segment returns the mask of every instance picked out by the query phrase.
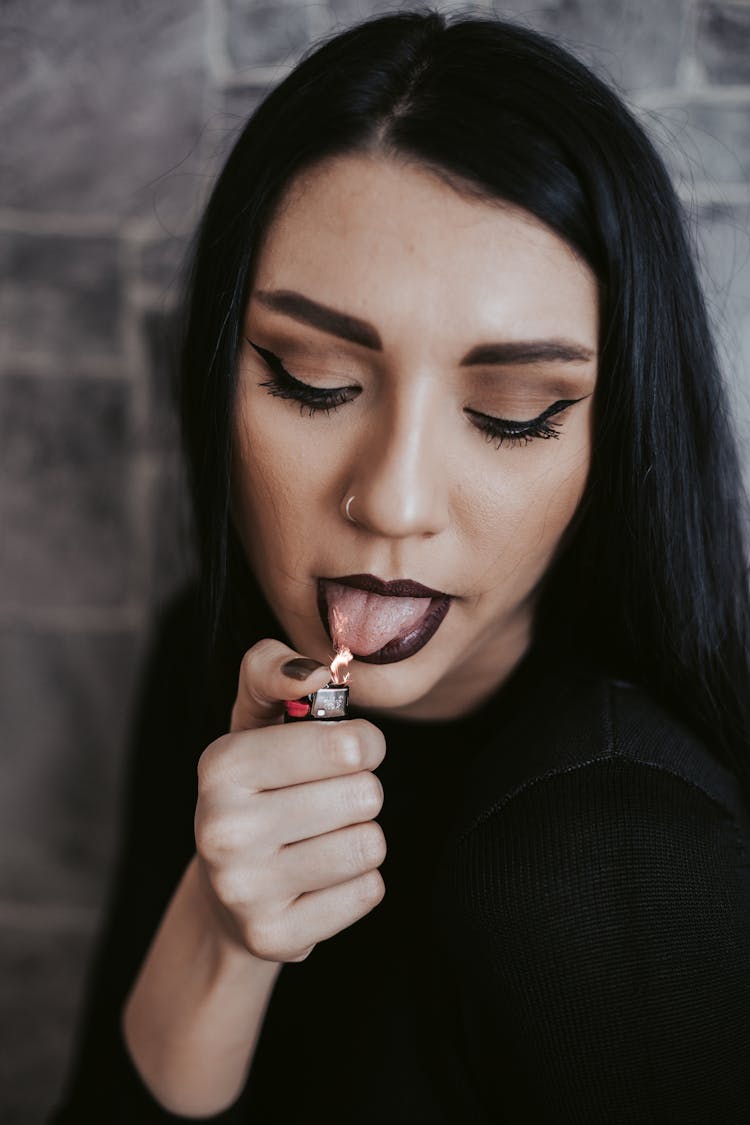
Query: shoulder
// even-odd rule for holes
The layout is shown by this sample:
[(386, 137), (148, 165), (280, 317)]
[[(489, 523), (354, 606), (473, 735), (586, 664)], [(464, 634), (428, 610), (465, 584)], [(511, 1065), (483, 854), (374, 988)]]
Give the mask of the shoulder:
[[(517, 802), (531, 807), (557, 801), (563, 793), (579, 793), (594, 817), (598, 801), (626, 801), (631, 818), (645, 811), (655, 791), (671, 793), (675, 801), (713, 809), (718, 816), (728, 818), (750, 834), (750, 821), (738, 779), (721, 763), (713, 748), (696, 735), (684, 720), (652, 697), (642, 686), (609, 677), (597, 670), (575, 665), (565, 668), (551, 668), (528, 686), (512, 715), (499, 723), (475, 758), (467, 775), (461, 819), (463, 832), (489, 818), (502, 819), (502, 811)], [(558, 805), (558, 818), (564, 817), (565, 805)]]
[(565, 887), (565, 909), (580, 918), (587, 901), (595, 911), (599, 897), (627, 895), (641, 885), (643, 910), (652, 892), (664, 897), (685, 883), (711, 885), (722, 893), (747, 882), (750, 820), (739, 782), (704, 741), (640, 686), (613, 680), (597, 670), (569, 667), (550, 669), (529, 684), (518, 707), (500, 723), (472, 762), (449, 836), (445, 871), (460, 911), (471, 902), (520, 902), (529, 888), (528, 879), (536, 880), (549, 898)]
[(532, 699), (480, 754), (462, 812), (442, 867), (441, 908), (460, 942), (472, 931), (480, 942), (502, 939), (506, 952), (516, 941), (518, 957), (539, 939), (547, 950), (582, 951), (589, 940), (602, 941), (615, 962), (632, 941), (681, 941), (687, 932), (717, 950), (723, 934), (731, 944), (750, 917), (750, 829), (738, 782), (700, 739), (642, 689), (597, 675), (567, 673), (556, 681), (562, 692), (541, 686), (555, 705), (547, 708)]
[(468, 1056), (482, 1060), (478, 1067), (489, 1104), (504, 1105), (515, 1096), (525, 1120), (641, 1120), (694, 1119), (695, 1106), (720, 1107), (721, 1120), (737, 1121), (738, 1087), (746, 1084), (750, 990), (750, 868), (747, 829), (736, 783), (705, 744), (641, 688), (567, 670), (536, 688), (478, 755), (462, 823), (441, 855), (432, 901), (437, 964), (460, 1009)]

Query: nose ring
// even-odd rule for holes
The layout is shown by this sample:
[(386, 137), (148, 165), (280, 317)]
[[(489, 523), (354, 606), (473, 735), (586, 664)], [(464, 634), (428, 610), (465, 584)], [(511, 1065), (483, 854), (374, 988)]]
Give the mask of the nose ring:
[(354, 524), (358, 523), (357, 522), (350, 512), (351, 505), (355, 497), (352, 494), (347, 500), (345, 506), (345, 515), (348, 520)]

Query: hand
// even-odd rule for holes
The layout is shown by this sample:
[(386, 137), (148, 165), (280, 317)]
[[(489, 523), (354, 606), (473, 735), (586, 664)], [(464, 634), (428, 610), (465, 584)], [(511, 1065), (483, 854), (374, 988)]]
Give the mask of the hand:
[(283, 664), (299, 655), (278, 641), (265, 639), (250, 648), (243, 658), (229, 732), (212, 742), (202, 754), (198, 766), (199, 792), (195, 818), (196, 847), (205, 887), (225, 936), (257, 957), (280, 962), (305, 960), (316, 944), (352, 924), (380, 902), (386, 889), (378, 869), (387, 854), (384, 834), (374, 819), (384, 803), (382, 786), (372, 771), (383, 760), (386, 744), (380, 731), (364, 719), (282, 725), (283, 701), (314, 691), (328, 683), (330, 671), (322, 665), (301, 681), (283, 673)]

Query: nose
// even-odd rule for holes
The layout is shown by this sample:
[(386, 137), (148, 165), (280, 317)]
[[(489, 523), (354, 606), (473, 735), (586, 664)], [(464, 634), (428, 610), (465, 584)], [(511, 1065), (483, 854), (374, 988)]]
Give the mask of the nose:
[(346, 495), (355, 495), (351, 510), (357, 525), (376, 535), (395, 539), (435, 536), (447, 526), (449, 507), (448, 452), (437, 412), (433, 389), (426, 380), (421, 387), (415, 388), (408, 398), (393, 396), (368, 418), (356, 446)]

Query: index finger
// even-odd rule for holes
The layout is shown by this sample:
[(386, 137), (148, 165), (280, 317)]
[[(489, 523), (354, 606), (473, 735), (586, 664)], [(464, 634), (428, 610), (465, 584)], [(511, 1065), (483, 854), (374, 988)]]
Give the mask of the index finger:
[(310, 782), (317, 782), (363, 771), (372, 771), (383, 761), (386, 751), (385, 739), (378, 727), (362, 718), (332, 722), (313, 722), (290, 726), (271, 726), (261, 732), (237, 732), (233, 739), (228, 733), (215, 741), (211, 754), (214, 780), (223, 787), (229, 783), (235, 792), (242, 789), (257, 793), (294, 787)]
[(278, 640), (267, 638), (258, 642), (245, 652), (240, 666), (236, 699), (232, 709), (229, 733), (258, 728), (276, 722), (283, 713), (284, 700), (296, 698), (319, 689), (331, 679), (329, 666), (321, 664), (302, 680), (284, 673), (283, 667), (288, 661), (306, 659)]

